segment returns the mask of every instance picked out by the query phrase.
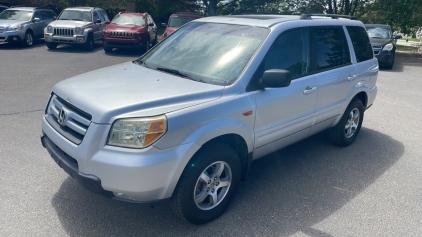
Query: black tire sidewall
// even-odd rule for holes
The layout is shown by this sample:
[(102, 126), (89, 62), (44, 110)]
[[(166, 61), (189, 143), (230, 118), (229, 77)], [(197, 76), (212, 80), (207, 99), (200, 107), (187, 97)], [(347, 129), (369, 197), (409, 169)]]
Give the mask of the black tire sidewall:
[[(362, 101), (358, 99), (353, 99), (345, 111), (339, 123), (336, 127), (336, 132), (339, 139), (340, 145), (345, 146), (352, 144), (358, 135), (360, 131), (362, 124), (364, 116), (364, 109)], [(359, 111), (359, 122), (356, 130), (352, 137), (348, 138), (346, 136), (344, 132), (344, 131), (349, 114), (356, 107)]]
[(90, 34), (89, 34), (86, 42), (85, 43), (84, 47), (86, 51), (92, 51), (94, 47), (94, 43), (93, 36)]
[[(237, 154), (230, 146), (223, 144), (217, 144), (214, 146), (210, 146), (198, 152), (193, 159), (187, 166), (179, 182), (179, 185), (174, 198), (178, 198), (178, 205), (182, 216), (190, 222), (196, 224), (200, 224), (208, 222), (218, 217), (226, 210), (232, 199), (240, 182), (241, 172), (241, 165)], [(224, 161), (230, 166), (232, 174), (232, 178), (229, 190), (225, 197), (217, 206), (210, 210), (202, 210), (197, 207), (194, 200), (194, 195), (193, 195), (196, 183), (200, 175), (208, 166), (217, 161)]]

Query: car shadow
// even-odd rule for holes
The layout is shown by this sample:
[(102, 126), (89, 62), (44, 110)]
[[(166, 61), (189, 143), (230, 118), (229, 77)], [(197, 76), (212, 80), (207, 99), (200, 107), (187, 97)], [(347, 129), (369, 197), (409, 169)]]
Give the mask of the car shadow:
[(4, 42), (0, 43), (0, 50), (25, 50), (33, 48), (45, 47), (45, 43), (44, 39), (37, 39), (33, 41), (33, 45), (31, 47), (27, 47), (20, 43), (12, 43)]
[(134, 58), (132, 57), (138, 57), (142, 56), (145, 52), (144, 50), (136, 49), (128, 49), (118, 48), (114, 48), (112, 52), (110, 52), (104, 53), (108, 56), (128, 57)]
[(59, 44), (56, 49), (48, 49), (46, 46), (46, 49), (50, 52), (70, 53), (95, 53), (101, 50), (102, 50), (102, 44), (99, 42), (101, 41), (96, 41), (93, 46), (93, 50), (89, 51), (86, 51), (83, 47), (83, 45), (75, 45)]
[(396, 56), (394, 65), (392, 69), (388, 69), (381, 67), (380, 68), (381, 71), (394, 72), (403, 72), (404, 70), (404, 66), (409, 65), (413, 65), (422, 66), (422, 54), (416, 53), (415, 53), (396, 52)]
[(91, 193), (83, 188), (72, 178), (67, 178), (52, 199), (52, 203), (63, 226), (69, 236), (202, 236), (218, 231), (223, 234), (256, 236), (267, 235), (286, 236), (300, 231), (311, 236), (331, 236), (311, 227), (328, 217), (352, 200), (372, 184), (401, 158), (405, 149), (403, 144), (389, 136), (371, 129), (362, 128), (360, 135), (353, 145), (341, 149), (327, 142), (322, 133), (278, 151), (253, 162), (249, 175), (242, 184), (231, 205), (224, 215), (211, 223), (198, 226), (190, 224), (178, 218), (172, 213), (169, 205), (165, 202), (153, 208), (147, 204), (135, 204), (116, 201)]

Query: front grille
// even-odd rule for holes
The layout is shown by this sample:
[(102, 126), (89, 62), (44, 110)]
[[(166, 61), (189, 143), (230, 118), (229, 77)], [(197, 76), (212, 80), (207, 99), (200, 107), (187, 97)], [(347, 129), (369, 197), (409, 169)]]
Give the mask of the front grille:
[(75, 144), (79, 145), (82, 141), (91, 122), (92, 116), (85, 112), (77, 108), (68, 102), (53, 94), (47, 109), (46, 119), (53, 128), (63, 136)]
[(0, 33), (3, 33), (4, 32), (4, 28), (0, 28)]
[(58, 28), (54, 28), (54, 33), (53, 33), (54, 35), (63, 36), (73, 36), (74, 34), (74, 29)]
[(114, 32), (109, 32), (110, 37), (115, 38), (133, 38), (133, 33), (128, 32), (112, 31)]
[(374, 53), (374, 55), (378, 55), (380, 52), (381, 50), (382, 52), (382, 47), (380, 46), (372, 46)]

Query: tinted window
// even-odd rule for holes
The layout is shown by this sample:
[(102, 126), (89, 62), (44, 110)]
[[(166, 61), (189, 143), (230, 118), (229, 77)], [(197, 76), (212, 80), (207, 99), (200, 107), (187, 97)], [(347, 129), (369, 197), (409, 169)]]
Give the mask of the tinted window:
[(98, 14), (100, 19), (101, 19), (102, 22), (105, 22), (105, 18), (100, 10), (98, 10)]
[(97, 12), (95, 10), (93, 13), (93, 16), (94, 20), (93, 18), (94, 23), (97, 19), (100, 19)]
[(372, 47), (365, 29), (363, 27), (353, 26), (347, 26), (347, 29), (351, 39), (354, 49), (356, 56), (357, 62), (360, 62), (368, 60), (373, 58), (373, 54)]
[(273, 44), (268, 52), (264, 62), (264, 70), (275, 69), (279, 69), (291, 71), (290, 72), (293, 78), (297, 78), (301, 76), (306, 75), (309, 71), (310, 62), (309, 49), (309, 43), (308, 30), (304, 29), (299, 30), (294, 30), (285, 32), (281, 34)]
[(340, 27), (326, 27), (322, 28), (315, 28), (312, 30), (313, 36), (313, 42), (315, 43), (316, 57), (316, 70), (323, 70), (331, 68), (338, 67), (343, 65), (350, 64), (350, 55), (349, 50), (343, 29)]

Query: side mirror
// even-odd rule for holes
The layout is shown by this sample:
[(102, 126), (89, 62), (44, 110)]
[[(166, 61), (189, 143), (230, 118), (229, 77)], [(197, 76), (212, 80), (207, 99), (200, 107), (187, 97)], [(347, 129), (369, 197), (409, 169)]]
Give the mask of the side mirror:
[(403, 37), (400, 35), (396, 35), (398, 36), (393, 36), (393, 39), (401, 39)]
[(37, 17), (33, 19), (33, 22), (40, 22), (40, 18)]
[(104, 23), (106, 24), (110, 24), (110, 21), (108, 20)]
[(165, 23), (161, 23), (162, 26), (167, 27), (167, 24)]
[(264, 72), (260, 83), (262, 88), (275, 88), (286, 87), (290, 85), (291, 81), (291, 76), (290, 72), (286, 70), (275, 69), (271, 69)]
[(53, 19), (56, 20), (57, 18), (57, 16), (53, 16)]
[(101, 20), (100, 19), (96, 19), (95, 23), (101, 23)]
[(149, 26), (154, 26), (154, 22), (153, 24), (152, 22), (147, 25)]

